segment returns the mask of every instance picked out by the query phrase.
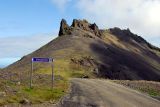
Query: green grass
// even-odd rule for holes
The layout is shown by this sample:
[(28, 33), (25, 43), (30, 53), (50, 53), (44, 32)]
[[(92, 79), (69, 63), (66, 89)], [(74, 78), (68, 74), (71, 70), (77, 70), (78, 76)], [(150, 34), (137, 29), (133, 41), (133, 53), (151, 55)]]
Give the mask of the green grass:
[(127, 81), (123, 80), (125, 81), (121, 80), (123, 81), (119, 80), (115, 80), (112, 82), (117, 82), (115, 83), (121, 84), (128, 87), (136, 90), (140, 92), (148, 94), (150, 96), (155, 97), (159, 97), (160, 96), (160, 92), (159, 85), (157, 82), (147, 81)]
[(7, 83), (7, 86), (9, 86), (11, 90), (12, 89), (16, 90), (16, 92), (11, 92), (6, 94), (8, 95), (2, 98), (4, 99), (0, 99), (0, 105), (3, 105), (11, 103), (21, 103), (23, 99), (27, 99), (30, 103), (34, 104), (38, 103), (51, 102), (55, 103), (56, 102), (63, 96), (65, 95), (68, 89), (68, 80), (57, 80), (54, 82), (54, 86), (52, 89), (51, 86), (46, 86), (48, 85), (41, 87), (43, 86), (36, 85), (32, 88), (31, 89), (27, 86), (21, 85), (22, 86), (18, 86), (15, 84)]
[(151, 96), (155, 96), (153, 97), (157, 96), (160, 96), (160, 92), (158, 90), (150, 88), (146, 89), (148, 88), (140, 88), (142, 89), (137, 89), (140, 91), (146, 93)]
[(51, 88), (46, 88), (42, 87), (44, 88), (35, 88), (31, 89), (29, 88), (25, 88), (22, 90), (24, 94), (25, 97), (26, 95), (26, 98), (30, 100), (31, 101), (33, 102), (31, 103), (40, 103), (46, 101), (51, 101), (49, 100), (56, 101), (60, 98), (65, 94), (65, 90), (60, 88), (56, 88), (50, 89)]
[[(91, 72), (88, 71), (91, 71), (91, 68), (87, 67), (79, 66), (81, 65), (72, 64), (71, 65), (70, 60), (60, 59), (62, 60), (56, 60), (54, 63), (54, 71), (55, 75), (59, 75), (66, 79), (74, 77), (80, 78), (84, 76), (85, 75), (89, 76), (90, 77), (94, 77), (94, 74), (93, 76)], [(37, 73), (44, 74), (51, 74), (51, 67), (48, 67), (48, 69), (44, 68), (38, 69)]]
[[(45, 78), (33, 80), (33, 87), (31, 90), (29, 87), (29, 80), (24, 83), (20, 84), (22, 85), (17, 85), (17, 84), (10, 81), (5, 81), (0, 83), (0, 88), (2, 92), (4, 91), (4, 87), (6, 86), (11, 87), (9, 88), (17, 91), (14, 93), (7, 93), (7, 96), (4, 97), (0, 99), (0, 105), (4, 105), (12, 103), (21, 103), (23, 99), (25, 99), (29, 100), (32, 104), (48, 102), (56, 103), (59, 99), (67, 93), (69, 86), (69, 78), (76, 78), (74, 77), (80, 78), (87, 75), (87, 76), (92, 77), (93, 75), (89, 72), (87, 71), (90, 71), (90, 68), (84, 67), (70, 63), (70, 60), (64, 59), (59, 59), (61, 60), (56, 60), (54, 63), (54, 74), (55, 78), (54, 85), (53, 89), (51, 89), (51, 66), (47, 64), (43, 66), (40, 65), (42, 64), (34, 64), (34, 74), (48, 75), (48, 78)], [(60, 79), (57, 78), (59, 77)]]
[(158, 92), (155, 90), (149, 90), (148, 93), (150, 96), (160, 96), (160, 92)]

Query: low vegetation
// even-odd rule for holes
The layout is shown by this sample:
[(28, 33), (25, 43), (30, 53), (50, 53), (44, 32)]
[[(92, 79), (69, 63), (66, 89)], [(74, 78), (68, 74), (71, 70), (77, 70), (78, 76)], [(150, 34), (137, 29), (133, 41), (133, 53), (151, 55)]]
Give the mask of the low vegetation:
[(160, 83), (159, 82), (147, 81), (136, 81), (122, 80), (124, 81), (120, 80), (115, 80), (113, 81), (117, 83), (128, 87), (134, 89), (143, 93), (145, 93), (151, 96), (152, 97), (156, 98), (160, 100)]
[(29, 86), (22, 84), (24, 85), (18, 85), (20, 84), (13, 83), (9, 81), (4, 81), (3, 84), (3, 88), (1, 84), (1, 94), (0, 105), (5, 105), (10, 103), (31, 104), (42, 103), (46, 102), (53, 103), (57, 102), (67, 91), (68, 89), (68, 81), (66, 80), (55, 80), (54, 82), (54, 86), (52, 89), (50, 84), (50, 86), (48, 85), (43, 86), (35, 84), (34, 86), (33, 84), (33, 88), (29, 88)]
[(29, 88), (29, 78), (24, 81), (23, 80), (20, 84), (20, 81), (14, 81), (12, 78), (12, 81), (8, 80), (0, 80), (0, 105), (6, 105), (11, 103), (28, 104), (46, 103), (56, 103), (60, 98), (66, 94), (69, 87), (68, 79), (72, 77), (75, 78), (75, 77), (79, 78), (86, 77), (92, 77), (91, 73), (89, 72), (85, 72), (89, 70), (89, 68), (80, 66), (79, 65), (71, 64), (69, 60), (63, 60), (65, 59), (61, 60), (56, 60), (54, 63), (54, 81), (53, 88), (51, 88), (51, 66), (47, 64), (44, 64), (45, 67), (40, 66), (40, 64), (36, 63), (34, 64), (33, 83), (33, 88)]

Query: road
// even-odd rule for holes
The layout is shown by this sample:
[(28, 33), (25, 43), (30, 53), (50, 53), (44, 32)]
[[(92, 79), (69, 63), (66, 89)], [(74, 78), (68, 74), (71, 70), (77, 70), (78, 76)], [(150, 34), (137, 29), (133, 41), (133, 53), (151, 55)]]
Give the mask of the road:
[(110, 80), (91, 79), (72, 79), (71, 82), (71, 89), (69, 94), (62, 99), (61, 104), (60, 106), (65, 107), (160, 107), (160, 101), (159, 101), (141, 93), (131, 89), (125, 87), (115, 83), (108, 81)]

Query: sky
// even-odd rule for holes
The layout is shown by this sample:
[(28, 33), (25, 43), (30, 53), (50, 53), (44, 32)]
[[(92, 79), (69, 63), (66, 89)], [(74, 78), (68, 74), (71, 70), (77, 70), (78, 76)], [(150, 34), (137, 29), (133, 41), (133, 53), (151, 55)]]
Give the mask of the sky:
[(62, 18), (66, 19), (70, 25), (73, 19), (86, 19), (93, 24), (94, 22), (102, 29), (106, 29), (116, 27), (123, 29), (129, 28), (132, 32), (137, 34), (141, 36), (154, 45), (160, 47), (160, 0), (0, 0), (0, 67), (5, 67), (14, 62), (18, 60), (22, 57), (34, 51), (47, 43), (57, 37), (59, 29), (59, 25)]

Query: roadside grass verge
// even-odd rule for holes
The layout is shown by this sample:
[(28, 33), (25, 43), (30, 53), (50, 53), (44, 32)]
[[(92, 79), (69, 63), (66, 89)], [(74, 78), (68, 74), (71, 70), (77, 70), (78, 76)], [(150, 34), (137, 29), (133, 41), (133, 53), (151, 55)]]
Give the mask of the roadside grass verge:
[[(33, 81), (33, 88), (30, 89), (29, 86), (29, 74), (24, 74), (22, 79), (26, 79), (24, 82), (24, 80), (20, 83), (22, 84), (18, 84), (19, 81), (15, 81), (14, 82), (7, 80), (0, 80), (0, 92), (4, 92), (6, 94), (4, 95), (0, 95), (0, 106), (4, 105), (13, 104), (11, 103), (19, 104), (23, 104), (28, 103), (32, 104), (47, 103), (55, 103), (67, 93), (69, 86), (69, 78), (81, 78), (85, 76), (92, 77), (91, 73), (89, 72), (85, 72), (90, 70), (90, 68), (79, 66), (72, 64), (71, 65), (69, 60), (60, 59), (62, 60), (56, 60), (54, 63), (54, 79), (53, 90), (51, 87), (51, 66), (46, 64), (45, 66), (45, 64), (41, 66), (40, 64), (34, 64)], [(15, 76), (13, 79), (15, 78), (17, 80), (17, 79)]]
[(0, 106), (5, 105), (12, 103), (16, 103), (23, 104), (27, 103), (32, 104), (43, 103), (47, 102), (51, 103), (55, 103), (63, 96), (64, 96), (68, 89), (68, 80), (57, 80), (54, 82), (54, 86), (52, 89), (51, 86), (46, 86), (48, 85), (43, 86), (39, 85), (33, 85), (33, 88), (29, 88), (29, 86), (24, 85), (8, 84), (4, 92), (5, 92), (5, 95), (0, 97)]
[(152, 97), (156, 98), (160, 98), (160, 83), (159, 82), (149, 81), (137, 81), (123, 80), (113, 80), (113, 82), (123, 85), (130, 88), (134, 89), (143, 93), (145, 93)]

